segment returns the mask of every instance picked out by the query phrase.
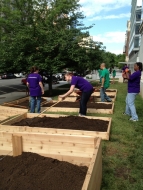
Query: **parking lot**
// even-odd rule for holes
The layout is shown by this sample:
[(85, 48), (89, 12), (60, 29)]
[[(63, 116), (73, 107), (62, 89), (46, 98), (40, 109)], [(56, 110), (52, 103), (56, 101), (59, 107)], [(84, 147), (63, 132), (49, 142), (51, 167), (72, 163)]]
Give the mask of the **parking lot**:
[(8, 93), (17, 92), (25, 92), (25, 85), (22, 85), (21, 82), (21, 78), (18, 78), (14, 79), (1, 79), (0, 82), (0, 95), (4, 95)]

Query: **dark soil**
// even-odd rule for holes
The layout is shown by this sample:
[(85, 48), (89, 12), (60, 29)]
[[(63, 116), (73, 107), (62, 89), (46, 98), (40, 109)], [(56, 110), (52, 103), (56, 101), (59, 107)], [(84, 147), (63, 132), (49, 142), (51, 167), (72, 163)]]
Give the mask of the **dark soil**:
[(46, 116), (41, 118), (39, 117), (31, 118), (27, 118), (13, 124), (11, 125), (18, 126), (27, 126), (27, 125), (31, 127), (36, 127), (49, 128), (66, 129), (78, 130), (93, 131), (97, 131), (106, 132), (108, 127), (109, 122), (107, 121), (96, 119), (88, 119), (84, 117), (72, 116), (68, 116), (63, 118), (63, 117), (56, 118), (46, 117)]
[[(108, 97), (113, 98), (114, 98), (116, 97), (112, 95), (108, 95)], [(92, 96), (95, 98), (100, 98), (100, 96)]]
[[(116, 92), (116, 90), (111, 90), (107, 89), (106, 92)], [(95, 92), (100, 92), (100, 90), (95, 90)]]
[(8, 156), (4, 158), (4, 159), (0, 161), (0, 190), (81, 190), (82, 186), (84, 182), (88, 167), (84, 166), (80, 166), (74, 165), (64, 161), (60, 161), (55, 159), (43, 157), (37, 154), (32, 153), (28, 153), (24, 152), (21, 156), (14, 157)]
[[(88, 102), (87, 106), (88, 108), (99, 109), (112, 109), (112, 103), (108, 104), (102, 103), (94, 103)], [(79, 108), (79, 102), (69, 102), (63, 101), (65, 102), (60, 102), (53, 107), (58, 107), (73, 108)], [(46, 104), (45, 104), (41, 107), (49, 107), (53, 105), (55, 103), (48, 103)]]
[[(15, 103), (14, 105), (7, 105), (10, 107), (15, 107), (19, 108), (21, 105), (24, 109), (25, 106), (25, 109), (28, 109), (30, 105), (30, 103), (28, 99), (22, 102)], [(41, 103), (45, 102), (46, 100), (42, 98), (41, 101)]]

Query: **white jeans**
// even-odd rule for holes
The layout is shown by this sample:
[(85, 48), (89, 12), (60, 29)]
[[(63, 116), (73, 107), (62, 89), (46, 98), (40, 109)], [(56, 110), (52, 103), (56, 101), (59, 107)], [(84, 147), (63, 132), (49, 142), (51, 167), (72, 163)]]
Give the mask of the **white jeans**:
[(135, 98), (137, 94), (138, 93), (128, 93), (126, 97), (126, 108), (125, 112), (126, 114), (131, 116), (132, 119), (138, 120), (138, 116), (136, 112), (135, 103), (134, 105)]

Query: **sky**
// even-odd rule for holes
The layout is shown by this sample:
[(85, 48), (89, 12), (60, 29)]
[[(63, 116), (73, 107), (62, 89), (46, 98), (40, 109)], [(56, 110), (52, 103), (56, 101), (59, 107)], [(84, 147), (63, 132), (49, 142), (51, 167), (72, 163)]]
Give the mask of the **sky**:
[(123, 49), (125, 42), (125, 35), (127, 28), (127, 21), (130, 20), (131, 4), (131, 0), (80, 0), (80, 4), (82, 5), (81, 10), (86, 17), (83, 21), (86, 27), (87, 26), (94, 24), (95, 24), (94, 27), (89, 30), (90, 35), (93, 36), (94, 41), (98, 41), (103, 42), (103, 45), (106, 46), (106, 51), (108, 51), (117, 54), (121, 54), (123, 53)]

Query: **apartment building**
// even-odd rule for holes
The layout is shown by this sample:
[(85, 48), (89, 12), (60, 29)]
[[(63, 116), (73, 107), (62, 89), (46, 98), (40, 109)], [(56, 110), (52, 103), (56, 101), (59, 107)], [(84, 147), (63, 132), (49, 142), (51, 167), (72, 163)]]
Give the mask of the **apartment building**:
[(128, 62), (134, 62), (139, 61), (139, 57), (138, 56), (140, 47), (141, 35), (139, 31), (140, 26), (142, 21), (141, 22), (142, 18), (142, 0), (132, 0), (131, 6), (132, 5), (131, 9), (130, 26), (130, 32), (129, 43), (129, 47), (128, 54), (129, 58)]
[(129, 58), (129, 54), (128, 53), (129, 49), (129, 45), (130, 31), (130, 22), (128, 19), (127, 24), (127, 29), (125, 35), (125, 44), (123, 52), (126, 56), (125, 59), (126, 62), (128, 62)]

